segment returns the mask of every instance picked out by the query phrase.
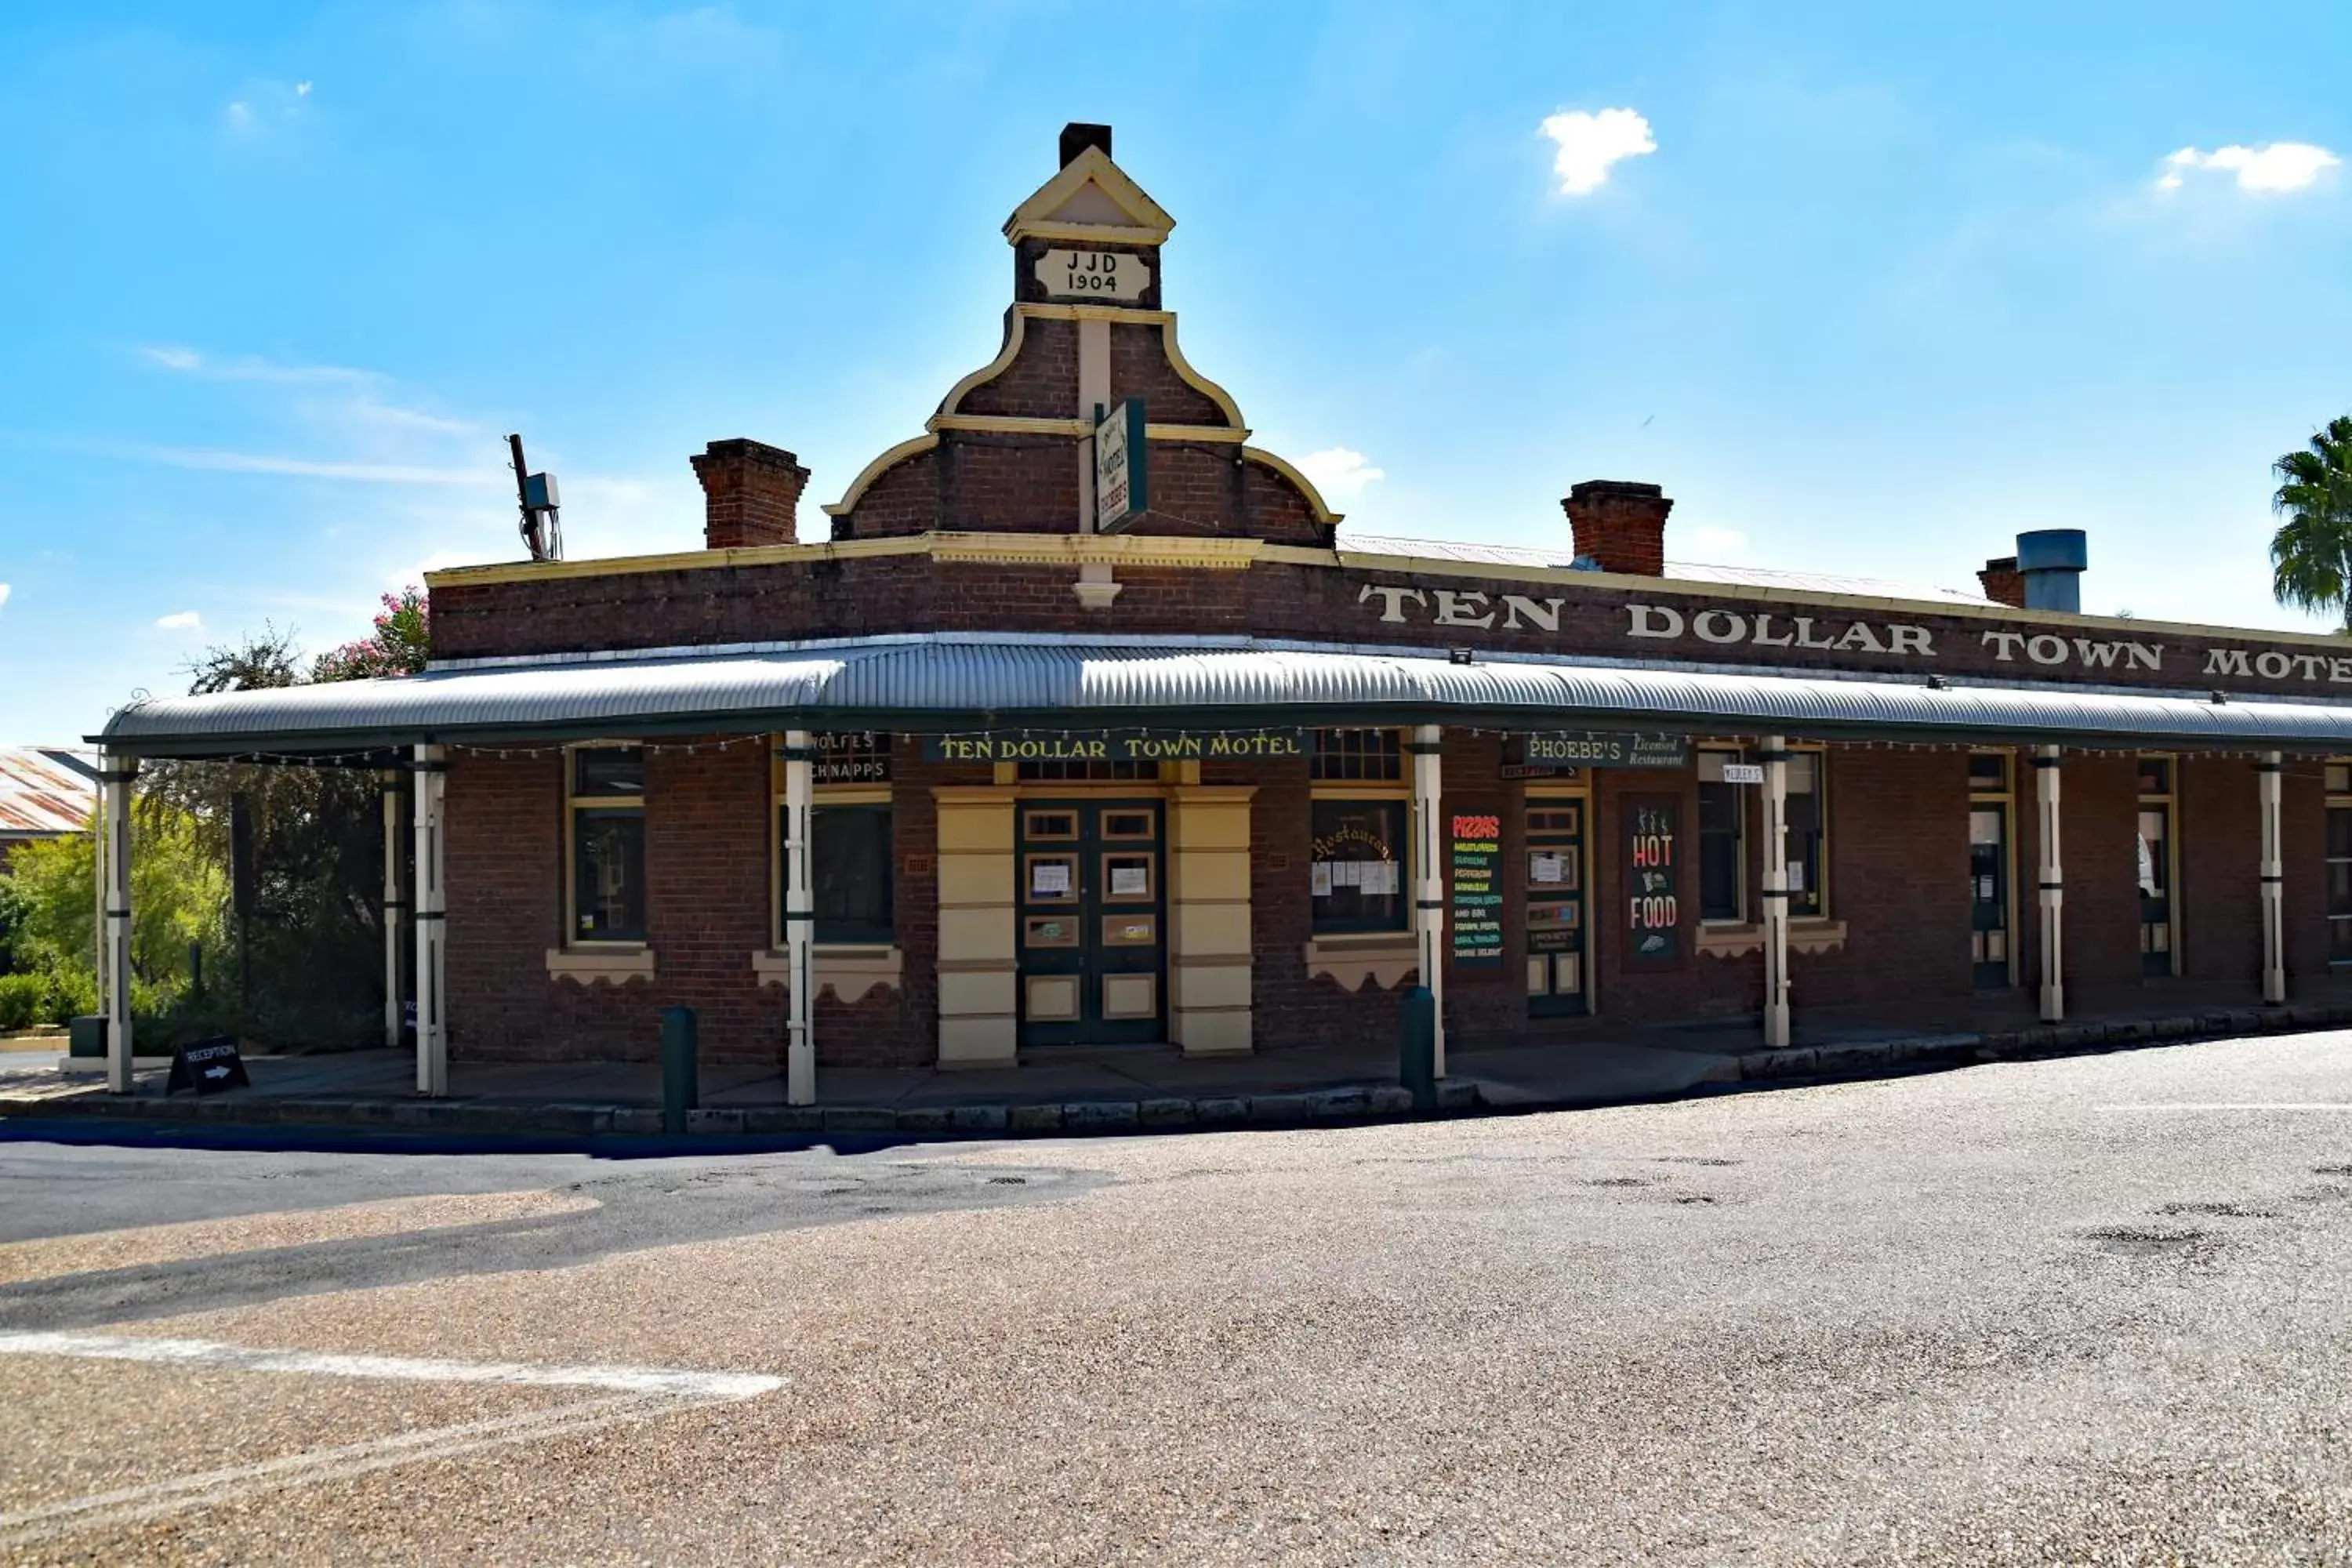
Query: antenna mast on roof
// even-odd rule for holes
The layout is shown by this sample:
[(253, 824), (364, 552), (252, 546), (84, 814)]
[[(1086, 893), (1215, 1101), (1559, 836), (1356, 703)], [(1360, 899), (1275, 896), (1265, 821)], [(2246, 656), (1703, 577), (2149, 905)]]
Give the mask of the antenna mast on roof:
[(517, 479), (521, 534), (534, 561), (561, 560), (562, 552), (559, 517), (560, 504), (557, 483), (551, 473), (529, 473), (520, 434), (509, 435), (513, 470)]

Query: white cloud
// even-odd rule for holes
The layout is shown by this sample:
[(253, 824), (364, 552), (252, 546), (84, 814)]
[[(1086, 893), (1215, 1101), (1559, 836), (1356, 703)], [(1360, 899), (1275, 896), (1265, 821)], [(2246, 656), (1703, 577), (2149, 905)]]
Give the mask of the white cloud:
[(1693, 545), (1708, 559), (1744, 553), (1749, 542), (1744, 532), (1735, 530), (1712, 527), (1699, 527), (1691, 534)]
[(175, 467), (206, 470), (257, 473), (396, 484), (465, 485), (497, 483), (506, 477), (499, 470), (431, 467), (409, 464), (326, 461), (202, 448), (153, 447), (139, 449), (131, 455), (145, 460)]
[(249, 106), (242, 100), (231, 101), (226, 107), (226, 117), (231, 128), (241, 131), (249, 128), (253, 120), (253, 114)]
[(249, 356), (231, 361), (218, 361), (189, 347), (175, 345), (142, 346), (140, 353), (163, 368), (211, 380), (292, 384), (374, 384), (387, 379), (379, 373), (336, 365), (285, 365)]
[(5, 583), (0, 583), (0, 607), (5, 607), (9, 598), (11, 591), (11, 585)]
[(308, 79), (296, 84), (295, 90), (297, 97), (307, 97), (311, 93), (314, 84)]
[(2325, 171), (2339, 166), (2342, 158), (2322, 146), (2300, 142), (2273, 142), (2258, 148), (2233, 144), (2205, 152), (2190, 145), (2169, 154), (2156, 185), (2163, 191), (2181, 188), (2185, 172), (2203, 170), (2232, 174), (2240, 190), (2267, 195), (2310, 187)]
[(167, 629), (198, 629), (201, 626), (201, 617), (198, 612), (191, 610), (163, 615), (154, 623), (157, 627)]
[(1297, 466), (1327, 497), (1332, 495), (1356, 495), (1370, 484), (1385, 478), (1384, 470), (1370, 465), (1364, 455), (1341, 446), (1308, 454), (1297, 461)]
[(1593, 114), (1583, 110), (1562, 110), (1543, 120), (1539, 132), (1557, 144), (1553, 168), (1561, 195), (1587, 195), (1608, 180), (1611, 167), (1623, 159), (1651, 153), (1657, 148), (1648, 121), (1637, 111), (1625, 108), (1609, 108)]

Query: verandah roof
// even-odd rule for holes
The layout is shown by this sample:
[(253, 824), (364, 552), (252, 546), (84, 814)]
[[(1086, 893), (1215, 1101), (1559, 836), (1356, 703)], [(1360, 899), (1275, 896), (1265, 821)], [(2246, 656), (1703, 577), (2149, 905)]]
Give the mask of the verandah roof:
[(936, 731), (1138, 725), (1201, 728), (1434, 722), (1494, 729), (1563, 727), (1917, 740), (2352, 751), (2352, 704), (2025, 686), (1777, 673), (1493, 655), (1457, 664), (1441, 650), (1318, 646), (1236, 637), (1101, 639), (1049, 636), (931, 634), (647, 656), (573, 656), (436, 668), (418, 676), (142, 701), (117, 712), (97, 742), (142, 756), (331, 755), (427, 742), (572, 739), (656, 733), (865, 729)]

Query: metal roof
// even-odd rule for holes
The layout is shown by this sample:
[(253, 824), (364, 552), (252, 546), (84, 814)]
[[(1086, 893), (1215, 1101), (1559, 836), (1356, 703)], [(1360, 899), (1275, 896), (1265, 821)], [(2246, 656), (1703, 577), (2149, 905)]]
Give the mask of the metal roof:
[(571, 657), (498, 668), (431, 670), (419, 676), (147, 700), (119, 711), (100, 740), (132, 755), (344, 754), (427, 740), (466, 742), (811, 728), (959, 731), (1036, 726), (1165, 724), (1171, 727), (1433, 722), (1486, 728), (1588, 727), (1890, 738), (2352, 750), (2352, 706), (2034, 687), (1822, 676), (1498, 656), (1456, 665), (1441, 650), (1327, 647), (1240, 637), (1129, 639), (931, 634), (679, 658)]
[[(1990, 606), (1997, 603), (1979, 592), (1864, 577), (1751, 566), (1669, 561), (1664, 563), (1664, 578), (1726, 584), (1864, 597)], [(1433, 541), (1356, 533), (1343, 528), (1336, 542), (1339, 551), (1528, 568), (1571, 569), (1574, 558), (1571, 551), (1450, 541)]]
[(93, 802), (94, 760), (66, 747), (0, 746), (0, 838), (54, 837), (85, 832)]

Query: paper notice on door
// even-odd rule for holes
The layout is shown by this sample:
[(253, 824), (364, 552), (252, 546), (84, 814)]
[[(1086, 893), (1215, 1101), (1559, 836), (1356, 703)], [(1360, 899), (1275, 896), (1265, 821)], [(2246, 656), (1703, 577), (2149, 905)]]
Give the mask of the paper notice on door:
[(1331, 893), (1333, 886), (1333, 864), (1327, 861), (1316, 861), (1311, 864), (1310, 874), (1310, 893), (1313, 898), (1328, 898)]
[(1805, 879), (1806, 872), (1805, 862), (1799, 860), (1787, 861), (1788, 888), (1793, 892), (1803, 892), (1807, 890)]
[(1330, 881), (1334, 889), (1354, 889), (1360, 885), (1360, 863), (1352, 861), (1335, 861), (1330, 864)]
[(1072, 868), (1067, 862), (1038, 861), (1031, 865), (1031, 892), (1033, 897), (1060, 897), (1068, 895), (1072, 888), (1071, 874)]
[(1535, 854), (1530, 860), (1529, 879), (1532, 883), (1556, 885), (1565, 880), (1564, 858), (1557, 854)]
[(1392, 861), (1360, 862), (1361, 881), (1360, 885), (1366, 893), (1376, 896), (1391, 895), (1398, 891), (1399, 879), (1397, 864)]
[(1113, 897), (1131, 897), (1149, 896), (1149, 870), (1143, 866), (1114, 866), (1109, 872), (1110, 892)]

